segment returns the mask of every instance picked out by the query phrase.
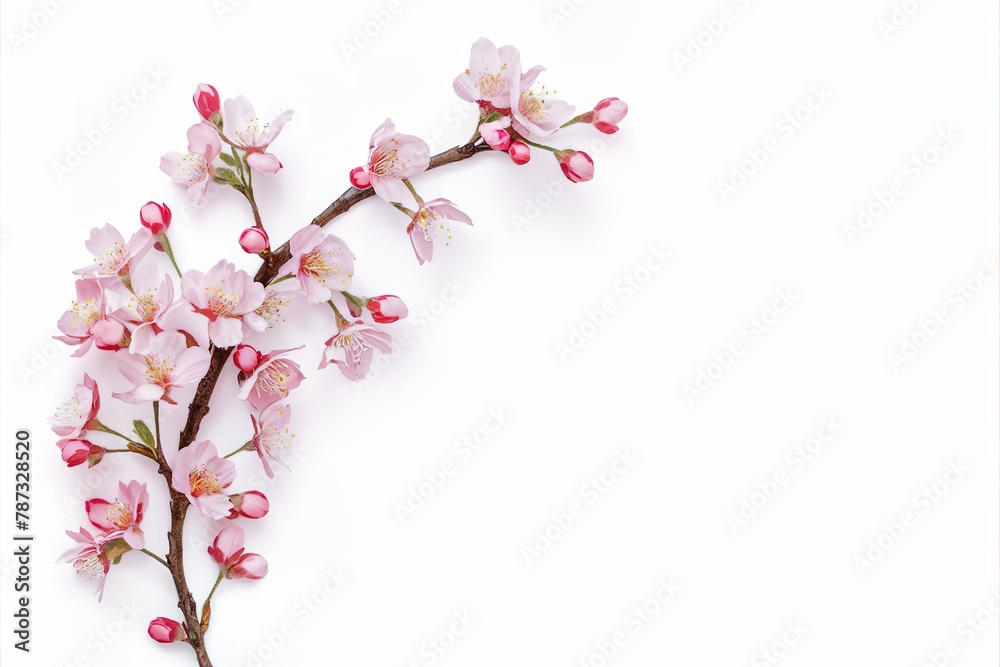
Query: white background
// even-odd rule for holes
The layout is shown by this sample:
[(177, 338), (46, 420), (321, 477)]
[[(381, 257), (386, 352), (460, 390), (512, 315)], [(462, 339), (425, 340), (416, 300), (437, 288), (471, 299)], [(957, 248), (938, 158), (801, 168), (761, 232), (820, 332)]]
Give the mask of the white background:
[[(399, 213), (371, 199), (331, 226), (357, 254), (356, 293), (396, 293), (410, 305), (409, 342), (360, 392), (335, 369), (314, 369), (335, 325), (327, 308), (303, 305), (261, 347), (308, 346), (296, 355), (309, 379), (291, 395), (300, 450), (287, 473), (265, 487), (273, 507), (265, 520), (244, 523), (249, 549), (266, 555), (272, 572), (260, 582), (226, 582), (216, 597), (209, 647), (216, 666), (256, 665), (765, 665), (771, 649), (785, 666), (921, 666), (954, 643), (947, 665), (997, 665), (998, 511), (998, 352), (997, 229), (998, 9), (993, 1), (908, 3), (898, 31), (879, 30), (895, 11), (891, 1), (667, 3), (652, 14), (639, 2), (407, 2), (212, 2), (59, 4), (5, 1), (2, 12), (2, 443), (0, 655), (6, 665), (194, 664), (188, 647), (154, 645), (144, 630), (153, 616), (177, 616), (169, 578), (153, 560), (131, 553), (110, 574), (103, 604), (71, 567), (53, 563), (70, 544), (62, 531), (84, 525), (83, 498), (112, 496), (117, 478), (149, 480), (153, 500), (144, 523), (150, 549), (165, 550), (166, 493), (148, 461), (130, 460), (87, 470), (62, 465), (45, 418), (87, 370), (99, 380), (113, 424), (142, 416), (109, 397), (126, 386), (105, 355), (75, 359), (49, 336), (74, 294), (71, 271), (90, 261), (82, 242), (94, 225), (133, 231), (141, 203), (165, 200), (176, 212), (170, 235), (182, 266), (204, 269), (225, 256), (251, 272), (257, 265), (235, 243), (250, 214), (236, 193), (224, 193), (195, 213), (157, 167), (160, 154), (184, 148), (195, 84), (212, 82), (224, 96), (248, 95), (264, 118), (290, 107), (297, 113), (273, 147), (286, 169), (256, 183), (263, 218), (275, 241), (289, 237), (345, 189), (349, 170), (364, 160), (370, 131), (390, 115), (401, 131), (440, 139), (436, 152), (469, 138), (475, 120), (450, 87), (479, 35), (519, 46), (525, 63), (547, 66), (543, 81), (582, 110), (611, 95), (631, 105), (621, 133), (609, 138), (583, 125), (558, 135), (555, 145), (588, 149), (598, 165), (594, 182), (571, 186), (545, 153), (521, 168), (493, 153), (415, 179), (422, 194), (449, 197), (475, 219), (429, 265), (417, 266)], [(21, 427), (33, 431), (32, 654), (12, 650), (13, 433)], [(250, 425), (230, 367), (201, 433), (227, 451), (247, 439)], [(201, 520), (191, 514), (188, 567), (195, 596), (203, 599), (214, 577)], [(407, 522), (394, 509), (448, 460), (456, 470)], [(725, 202), (717, 186), (770, 139), (778, 150)], [(854, 242), (844, 229), (896, 179), (903, 192)], [(504, 425), (467, 461), (453, 447), (484, 425), (492, 409), (507, 415)], [(107, 117), (113, 128), (61, 179), (54, 168)], [(588, 486), (620, 453), (636, 459), (596, 500)], [(793, 463), (826, 418), (841, 426), (808, 462)], [(344, 53), (374, 14), (392, 18), (356, 53)], [(954, 464), (968, 469), (930, 503), (919, 498)], [(244, 454), (235, 488), (259, 487), (259, 464)], [(683, 392), (702, 372), (717, 378), (692, 401)], [(557, 538), (537, 558), (524, 555), (546, 528)], [(916, 335), (920, 350), (900, 366), (889, 359)], [(698, 38), (707, 46), (682, 68), (674, 57)], [(582, 511), (565, 530), (548, 526), (575, 502)], [(724, 370), (713, 360), (738, 341), (744, 351)], [(773, 322), (772, 304), (783, 289), (795, 302)], [(644, 270), (652, 248), (672, 256), (662, 269)], [(912, 160), (926, 151), (937, 160), (915, 180)], [(608, 299), (615, 309), (599, 328), (586, 323)], [(759, 506), (744, 526), (732, 522), (745, 499)], [(795, 112), (808, 119), (790, 136), (778, 123)], [(654, 600), (662, 579), (680, 588), (664, 605)], [(456, 613), (475, 619), (457, 639), (449, 635)], [(332, 595), (322, 589), (338, 568), (349, 580)], [(947, 318), (931, 337), (918, 334), (938, 310)], [(624, 643), (607, 662), (599, 651), (621, 631)], [(948, 129), (957, 138), (935, 157), (934, 138)], [(171, 412), (164, 429), (171, 447), (182, 415)], [(906, 512), (914, 519), (896, 539), (886, 533)], [(706, 27), (724, 11), (731, 20), (714, 38)], [(636, 293), (615, 288), (627, 276), (646, 280)], [(885, 549), (869, 567), (859, 562), (879, 539)], [(632, 608), (648, 604), (652, 612), (638, 624)], [(979, 289), (969, 301), (956, 296), (959, 285)], [(815, 87), (831, 96), (805, 108)], [(772, 322), (752, 339), (753, 317)], [(455, 280), (461, 295), (438, 302)], [(429, 647), (435, 638), (451, 646), (441, 655)], [(980, 632), (965, 623), (982, 610)]]

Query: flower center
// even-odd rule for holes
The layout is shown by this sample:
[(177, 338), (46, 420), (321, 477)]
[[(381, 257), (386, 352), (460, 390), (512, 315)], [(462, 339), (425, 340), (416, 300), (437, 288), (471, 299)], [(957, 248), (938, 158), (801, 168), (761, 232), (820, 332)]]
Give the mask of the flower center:
[(147, 368), (145, 374), (148, 381), (152, 384), (163, 386), (167, 386), (170, 381), (170, 375), (174, 368), (169, 358), (165, 358), (152, 354), (145, 357)]
[(503, 63), (499, 73), (492, 73), (487, 70), (481, 70), (479, 73), (479, 78), (474, 87), (478, 89), (483, 97), (495, 97), (503, 93), (507, 87), (509, 77), (506, 75), (507, 65)]
[(395, 147), (396, 142), (394, 138), (387, 146), (377, 148), (371, 159), (371, 171), (380, 176), (390, 176), (395, 169), (397, 150)]
[(290, 378), (290, 374), (287, 373), (285, 364), (279, 360), (274, 362), (263, 370), (258, 376), (258, 385), (261, 390), (269, 394), (277, 394), (282, 397), (287, 396), (288, 391), (284, 386)]
[[(259, 139), (263, 133), (260, 125), (259, 118), (254, 117), (245, 121), (243, 130), (236, 130), (235, 134), (240, 144), (244, 147), (257, 147)], [(268, 126), (265, 124), (263, 129), (266, 130)]]
[(209, 166), (204, 155), (196, 154), (186, 154), (178, 165), (181, 170), (181, 176), (187, 180), (189, 184), (200, 183), (209, 177)]
[(272, 326), (277, 322), (284, 321), (288, 306), (290, 302), (289, 298), (280, 296), (277, 292), (272, 291), (268, 291), (261, 306), (254, 311)]
[(125, 244), (120, 242), (116, 242), (112, 246), (103, 248), (102, 253), (100, 258), (95, 258), (96, 262), (100, 265), (104, 273), (111, 275), (117, 274), (120, 268), (125, 265), (127, 258), (127, 248)]
[(72, 314), (71, 322), (75, 328), (81, 324), (88, 329), (101, 319), (101, 315), (98, 302), (96, 298), (90, 298), (82, 301), (73, 301), (70, 310)]
[(108, 506), (106, 512), (106, 520), (112, 525), (121, 530), (127, 529), (133, 522), (133, 515), (130, 506), (126, 503), (117, 502)]
[(417, 215), (417, 225), (420, 227), (426, 241), (432, 241), (432, 234), (442, 233), (446, 236), (445, 246), (450, 245), (450, 240), (452, 239), (450, 227), (442, 222), (446, 219), (441, 215), (430, 209), (422, 208)]
[(105, 575), (104, 562), (100, 554), (95, 553), (87, 557), (78, 560), (73, 564), (77, 573), (83, 575), (87, 581), (93, 581), (101, 578)]
[(225, 291), (220, 284), (206, 289), (211, 292), (208, 301), (208, 308), (217, 315), (225, 317), (234, 317), (234, 312), (241, 299), (234, 293)]
[(205, 494), (216, 494), (221, 492), (222, 488), (216, 475), (207, 469), (202, 465), (192, 471), (189, 476), (189, 481), (192, 495), (197, 498)]
[(321, 251), (319, 250), (314, 250), (302, 256), (301, 265), (302, 271), (310, 277), (325, 285), (328, 276), (335, 276), (339, 274), (341, 270), (334, 262), (335, 254), (332, 250)]
[(62, 402), (56, 409), (55, 418), (61, 422), (65, 422), (74, 423), (83, 421), (83, 415), (81, 411), (82, 406), (78, 402), (75, 397), (71, 397)]
[[(261, 443), (265, 451), (269, 453), (275, 449), (286, 449), (291, 447), (294, 442), (295, 434), (287, 427), (279, 430), (270, 424), (261, 431)], [(278, 414), (285, 414), (281, 410)]]
[(536, 94), (533, 90), (529, 90), (522, 93), (519, 103), (519, 109), (523, 115), (535, 121), (543, 120), (547, 115), (544, 105), (545, 105), (547, 92), (543, 85), (540, 93)]
[(156, 291), (151, 289), (143, 293), (136, 293), (130, 301), (131, 310), (136, 314), (141, 322), (152, 322), (160, 306)]

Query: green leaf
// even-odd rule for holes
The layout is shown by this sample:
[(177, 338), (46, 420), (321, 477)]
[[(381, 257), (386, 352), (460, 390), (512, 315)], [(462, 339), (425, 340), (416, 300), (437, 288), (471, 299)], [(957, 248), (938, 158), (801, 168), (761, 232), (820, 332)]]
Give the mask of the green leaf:
[(223, 152), (219, 154), (220, 159), (228, 165), (232, 167), (236, 167), (238, 163), (237, 162), (236, 158), (229, 154)]
[(217, 183), (225, 185), (230, 185), (241, 189), (243, 187), (241, 182), (233, 170), (225, 167), (220, 167), (215, 169), (215, 173), (213, 180)]
[(147, 425), (141, 420), (134, 420), (133, 425), (133, 430), (142, 442), (150, 448), (155, 448), (155, 441), (152, 433)]
[(147, 457), (155, 461), (158, 461), (157, 455), (151, 449), (136, 443), (131, 442), (126, 445), (128, 449), (133, 452)]

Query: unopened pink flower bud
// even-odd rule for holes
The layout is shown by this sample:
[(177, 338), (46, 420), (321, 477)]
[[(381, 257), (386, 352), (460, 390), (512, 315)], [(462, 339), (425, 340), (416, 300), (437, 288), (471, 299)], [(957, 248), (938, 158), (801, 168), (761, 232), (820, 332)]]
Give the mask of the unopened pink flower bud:
[(269, 238), (265, 231), (259, 227), (251, 227), (244, 230), (239, 237), (239, 242), (243, 250), (250, 254), (259, 254), (269, 249)]
[(254, 580), (259, 579), (266, 575), (268, 571), (268, 564), (266, 560), (258, 554), (252, 553), (244, 553), (233, 565), (228, 568), (225, 575), (227, 579), (239, 579), (244, 578)]
[(236, 366), (242, 371), (246, 373), (251, 373), (258, 367), (262, 360), (262, 356), (260, 352), (251, 346), (244, 344), (239, 344), (236, 349), (233, 355), (233, 360)]
[(407, 308), (401, 299), (392, 295), (385, 295), (371, 298), (367, 301), (367, 307), (372, 314), (373, 320), (378, 323), (392, 323), (407, 316), (408, 312)]
[(248, 491), (241, 494), (230, 495), (229, 499), (237, 516), (240, 516), (251, 519), (257, 519), (261, 518), (267, 514), (269, 510), (269, 503), (265, 495), (258, 491)]
[(92, 467), (101, 461), (106, 451), (103, 447), (98, 446), (86, 440), (72, 438), (59, 440), (56, 444), (61, 450), (62, 459), (67, 463), (68, 467), (75, 467), (87, 461), (88, 467)]
[(526, 164), (530, 159), (530, 149), (527, 144), (520, 141), (513, 141), (510, 145), (508, 151), (509, 154), (514, 163), (520, 165)]
[(203, 118), (207, 120), (212, 120), (212, 115), (220, 112), (221, 106), (220, 96), (215, 88), (209, 84), (201, 83), (197, 87), (193, 97), (193, 101), (196, 108)]
[(178, 641), (186, 641), (187, 637), (187, 633), (182, 624), (169, 618), (159, 617), (150, 622), (148, 629), (149, 636), (156, 641), (162, 643), (170, 643)]
[(172, 218), (172, 214), (169, 208), (166, 204), (158, 204), (150, 200), (140, 208), (140, 219), (142, 226), (150, 230), (153, 236), (158, 236), (166, 232), (169, 227)]
[(566, 178), (575, 183), (589, 181), (593, 178), (594, 172), (594, 165), (593, 161), (587, 153), (580, 151), (567, 150), (554, 153)]
[(587, 122), (592, 122), (595, 128), (606, 134), (613, 134), (619, 130), (618, 125), (627, 113), (628, 107), (626, 103), (616, 98), (606, 98), (597, 104), (592, 112), (591, 117)]
[(482, 124), (479, 129), (480, 135), (489, 146), (495, 150), (500, 150), (505, 151), (509, 149), (511, 144), (511, 135), (507, 129), (511, 122), (509, 117), (504, 116), (502, 119)]
[(359, 166), (353, 169), (350, 173), (350, 181), (352, 186), (358, 189), (363, 190), (369, 188), (371, 185), (370, 177), (368, 173), (364, 168)]

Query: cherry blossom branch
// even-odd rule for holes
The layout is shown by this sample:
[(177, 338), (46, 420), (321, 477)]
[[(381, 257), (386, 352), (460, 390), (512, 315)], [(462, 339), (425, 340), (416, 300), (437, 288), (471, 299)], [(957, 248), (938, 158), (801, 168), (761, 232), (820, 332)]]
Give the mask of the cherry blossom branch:
[[(193, 443), (200, 428), (201, 422), (210, 410), (210, 401), (219, 377), (233, 348), (214, 348), (208, 370), (199, 383), (193, 399), (189, 406), (189, 413), (179, 441), (179, 448), (183, 449)], [(325, 226), (360, 202), (373, 196), (375, 192), (371, 189), (361, 190), (354, 188), (349, 188), (323, 211), (312, 220), (311, 224), (321, 227)], [(456, 163), (470, 158), (477, 154), (490, 151), (490, 147), (483, 143), (470, 142), (461, 146), (457, 146), (431, 157), (428, 170)], [(289, 242), (287, 241), (276, 249), (270, 252), (254, 277), (255, 281), (269, 286), (277, 277), (278, 271), (291, 257)]]
[[(106, 574), (130, 550), (140, 551), (169, 569), (183, 621), (157, 616), (147, 630), (157, 643), (190, 643), (200, 667), (212, 667), (204, 641), (212, 616), (211, 602), (223, 579), (259, 579), (268, 573), (267, 559), (244, 549), (244, 532), (236, 518), (259, 519), (269, 513), (269, 501), (258, 489), (229, 493), (238, 469), (229, 459), (241, 451), (256, 451), (269, 478), (279, 450), (293, 445), (287, 394), (304, 379), (298, 363), (284, 357), (299, 348), (261, 352), (243, 338), (283, 320), (289, 299), (266, 287), (291, 278), (310, 304), (328, 303), (336, 318), (337, 332), (326, 341), (320, 368), (335, 364), (348, 380), (361, 381), (369, 372), (373, 351), (390, 352), (391, 335), (379, 327), (407, 316), (405, 303), (394, 295), (366, 296), (351, 292), (355, 257), (343, 240), (318, 230), (374, 194), (408, 216), (407, 234), (420, 264), (433, 259), (435, 241), (448, 247), (453, 223), (471, 224), (471, 218), (443, 197), (424, 201), (410, 180), (418, 174), (490, 151), (507, 154), (517, 166), (530, 161), (530, 146), (550, 152), (568, 181), (591, 181), (594, 161), (584, 152), (537, 144), (560, 127), (583, 121), (610, 135), (628, 108), (616, 98), (604, 99), (592, 110), (571, 119), (573, 106), (530, 89), (541, 67), (522, 72), (516, 48), (499, 48), (485, 38), (474, 43), (468, 69), (454, 80), (454, 91), (481, 110), (472, 139), (432, 157), (422, 138), (399, 133), (389, 118), (372, 133), (367, 163), (349, 172), (352, 186), (285, 242), (272, 249), (253, 191), (253, 173), (276, 174), (283, 165), (267, 148), (294, 114), (289, 109), (263, 124), (245, 96), (222, 100), (213, 86), (200, 83), (192, 100), (203, 120), (187, 129), (188, 153), (172, 152), (161, 156), (160, 169), (186, 189), (189, 199), (199, 205), (214, 184), (230, 186), (248, 200), (255, 224), (238, 237), (242, 250), (263, 260), (254, 278), (224, 259), (205, 272), (194, 269), (181, 273), (166, 235), (172, 217), (168, 206), (150, 201), (139, 210), (142, 227), (128, 241), (111, 225), (92, 230), (88, 244), (96, 263), (75, 271), (77, 298), (59, 321), (62, 342), (80, 346), (77, 357), (94, 348), (114, 352), (116, 367), (134, 386), (112, 396), (131, 405), (152, 402), (154, 432), (139, 418), (133, 422), (134, 439), (98, 422), (99, 387), (88, 375), (51, 419), (65, 463), (96, 465), (106, 453), (135, 452), (156, 461), (169, 493), (170, 524), (165, 558), (147, 549), (140, 524), (150, 503), (145, 482), (121, 482), (114, 502), (98, 498), (86, 501), (87, 518), (97, 530), (66, 531), (77, 545), (61, 558), (98, 584), (102, 596)], [(221, 458), (211, 440), (196, 440), (229, 357), (240, 370), (238, 397), (249, 402), (253, 439)], [(200, 610), (186, 580), (183, 535), (189, 507), (211, 520), (229, 519), (207, 551), (221, 569)], [(161, 438), (160, 401), (175, 405), (176, 392), (197, 382), (178, 441), (178, 450), (168, 463)], [(149, 265), (138, 266), (151, 247), (165, 253), (180, 277), (181, 297), (175, 300), (173, 282)], [(182, 303), (207, 320), (207, 346), (169, 315)], [(106, 449), (80, 437), (88, 430), (103, 431), (126, 440), (127, 449)], [(403, 205), (412, 196), (416, 211)]]

